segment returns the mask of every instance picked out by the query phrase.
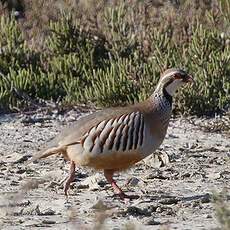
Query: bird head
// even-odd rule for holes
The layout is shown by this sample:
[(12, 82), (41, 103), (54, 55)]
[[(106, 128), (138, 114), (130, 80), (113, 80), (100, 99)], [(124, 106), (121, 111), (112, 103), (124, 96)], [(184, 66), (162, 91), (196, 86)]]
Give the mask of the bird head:
[(194, 81), (191, 75), (190, 75), (186, 72), (183, 70), (176, 68), (172, 68), (163, 72), (161, 76), (158, 84), (157, 89), (162, 89), (166, 91), (170, 96), (173, 96), (179, 87), (186, 84), (187, 83), (193, 83)]

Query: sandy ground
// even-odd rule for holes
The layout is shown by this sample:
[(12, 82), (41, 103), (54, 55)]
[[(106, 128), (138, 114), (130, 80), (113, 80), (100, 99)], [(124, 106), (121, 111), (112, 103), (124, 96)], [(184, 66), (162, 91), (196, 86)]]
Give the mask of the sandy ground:
[[(170, 161), (165, 167), (158, 156), (152, 156), (136, 165), (132, 168), (116, 176), (117, 181), (128, 194), (138, 194), (140, 198), (126, 203), (113, 196), (112, 190), (103, 177), (101, 172), (96, 172), (89, 169), (81, 168), (76, 172), (76, 180), (71, 186), (69, 198), (67, 200), (63, 193), (63, 184), (68, 174), (69, 164), (59, 156), (55, 156), (27, 165), (25, 163), (27, 159), (37, 152), (39, 148), (44, 147), (46, 142), (58, 133), (62, 127), (84, 115), (79, 111), (71, 111), (61, 115), (57, 113), (47, 114), (4, 116), (0, 116), (0, 228), (10, 230), (19, 229), (141, 229), (215, 229), (219, 227), (211, 197), (213, 192), (220, 192), (224, 188), (230, 191), (230, 145), (229, 136), (219, 133), (209, 133), (202, 131), (199, 127), (184, 119), (172, 119), (170, 125), (167, 136), (158, 154), (168, 154)], [(164, 155), (163, 161), (167, 161)]]

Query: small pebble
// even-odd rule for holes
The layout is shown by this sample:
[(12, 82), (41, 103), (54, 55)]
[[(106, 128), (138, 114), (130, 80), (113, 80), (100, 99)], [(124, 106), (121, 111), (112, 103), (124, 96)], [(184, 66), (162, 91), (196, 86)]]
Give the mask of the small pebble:
[(43, 220), (42, 223), (45, 224), (55, 224), (56, 222), (57, 221), (47, 220)]

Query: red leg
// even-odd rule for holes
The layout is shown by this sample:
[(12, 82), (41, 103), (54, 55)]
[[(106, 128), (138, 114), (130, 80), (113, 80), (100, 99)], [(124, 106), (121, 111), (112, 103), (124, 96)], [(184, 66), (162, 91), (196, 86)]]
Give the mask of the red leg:
[(117, 193), (121, 199), (123, 199), (127, 197), (123, 191), (119, 187), (116, 183), (114, 179), (113, 178), (114, 170), (104, 170), (104, 175), (107, 180), (112, 186), (116, 195)]
[(70, 169), (69, 176), (65, 184), (64, 188), (64, 192), (66, 196), (68, 196), (67, 192), (69, 188), (72, 181), (74, 180), (75, 176), (75, 165), (74, 161), (71, 161), (70, 165)]
[(124, 200), (125, 198), (132, 199), (137, 199), (140, 197), (137, 195), (126, 195), (116, 183), (114, 179), (113, 178), (114, 170), (104, 170), (104, 173), (105, 177), (107, 180), (112, 186), (114, 190), (115, 194), (119, 195), (120, 198)]

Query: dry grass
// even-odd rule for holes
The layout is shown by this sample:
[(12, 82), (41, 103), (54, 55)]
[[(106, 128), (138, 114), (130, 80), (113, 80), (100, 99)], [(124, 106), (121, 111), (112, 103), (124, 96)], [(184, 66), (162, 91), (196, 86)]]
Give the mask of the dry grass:
[(217, 218), (219, 222), (221, 229), (222, 230), (229, 230), (230, 228), (230, 194), (228, 190), (226, 189), (224, 189), (221, 193), (217, 194), (218, 193), (214, 193), (213, 197), (216, 213)]

